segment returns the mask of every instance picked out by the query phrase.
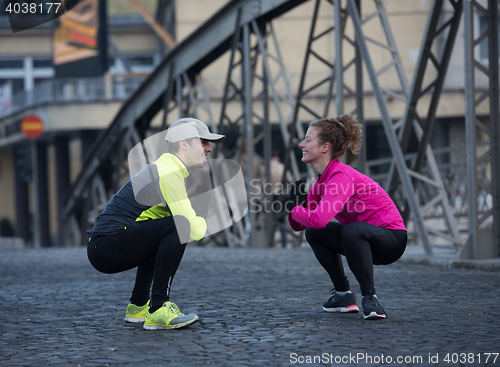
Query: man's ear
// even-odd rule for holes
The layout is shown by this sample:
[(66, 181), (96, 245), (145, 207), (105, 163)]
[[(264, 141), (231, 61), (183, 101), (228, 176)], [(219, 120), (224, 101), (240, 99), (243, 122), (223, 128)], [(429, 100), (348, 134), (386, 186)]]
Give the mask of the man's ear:
[(179, 141), (179, 146), (181, 149), (186, 150), (188, 145), (186, 141), (187, 140), (182, 139), (180, 140)]

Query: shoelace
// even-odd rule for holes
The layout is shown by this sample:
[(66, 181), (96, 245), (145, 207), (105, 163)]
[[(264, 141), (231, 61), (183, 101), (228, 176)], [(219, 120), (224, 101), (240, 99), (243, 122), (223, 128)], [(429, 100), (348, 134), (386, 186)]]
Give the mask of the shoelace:
[(169, 313), (170, 312), (179, 315), (183, 315), (180, 311), (177, 305), (171, 302), (170, 303), (168, 306)]
[[(329, 294), (330, 294), (334, 295), (335, 293), (339, 294), (335, 291), (335, 288), (334, 288), (330, 290)], [(339, 296), (341, 296), (340, 294)]]
[(375, 297), (371, 296), (365, 296), (363, 300), (367, 299), (366, 300), (366, 306), (370, 306), (374, 308), (379, 308), (379, 306), (377, 304)]

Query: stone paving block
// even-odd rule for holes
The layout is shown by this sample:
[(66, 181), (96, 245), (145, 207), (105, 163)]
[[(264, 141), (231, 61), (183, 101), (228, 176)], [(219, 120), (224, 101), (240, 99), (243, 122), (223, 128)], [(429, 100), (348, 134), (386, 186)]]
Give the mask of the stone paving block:
[[(353, 362), (352, 356), (381, 357), (422, 356), (422, 363), (391, 363), (392, 366), (459, 365), (443, 361), (446, 355), (465, 353), (473, 355), (475, 360), (462, 366), (485, 365), (485, 353), (500, 353), (498, 310), (500, 287), (500, 273), (478, 269), (436, 267), (404, 262), (374, 268), (378, 298), (388, 314), (387, 320), (364, 321), (361, 314), (340, 314), (323, 312), (322, 307), (332, 286), (325, 271), (320, 267), (309, 248), (283, 249), (240, 249), (188, 246), (172, 287), (172, 300), (185, 312), (195, 312), (201, 317), (199, 322), (181, 330), (145, 331), (141, 325), (122, 322), (135, 276), (135, 270), (113, 275), (99, 274), (88, 262), (84, 248), (14, 249), (0, 249), (0, 366), (34, 366), (47, 365), (74, 366), (197, 366), (204, 365), (227, 366), (261, 366), (332, 365), (328, 363), (295, 363), (292, 356), (344, 358), (347, 362), (332, 364), (346, 366), (384, 364), (359, 361)], [(359, 287), (351, 273), (346, 272), (360, 305)], [(431, 363), (429, 357), (437, 355), (439, 363)], [(490, 359), (488, 366), (500, 365), (500, 355), (494, 365)]]

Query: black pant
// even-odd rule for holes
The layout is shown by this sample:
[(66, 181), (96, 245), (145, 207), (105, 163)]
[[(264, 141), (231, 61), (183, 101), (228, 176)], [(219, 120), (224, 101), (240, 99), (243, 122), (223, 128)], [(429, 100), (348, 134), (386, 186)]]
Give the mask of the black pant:
[(135, 283), (130, 300), (134, 305), (145, 305), (150, 298), (150, 290), (152, 285), (150, 308), (154, 310), (162, 306), (164, 302), (169, 300), (171, 282), (178, 268), (185, 250), (186, 243), (181, 243), (175, 223), (189, 229), (189, 222), (185, 217), (176, 216), (175, 220), (169, 217), (146, 221), (116, 234), (96, 237), (92, 238), (88, 245), (87, 251), (89, 260), (96, 270), (109, 274), (121, 272), (137, 267), (137, 271)]
[(386, 265), (394, 262), (400, 258), (405, 250), (407, 242), (407, 232), (403, 230), (392, 230), (365, 223), (352, 223), (344, 226), (337, 222), (331, 222), (323, 229), (306, 228), (305, 236), (320, 263), (328, 273), (337, 291), (349, 291), (349, 283), (344, 272), (341, 255), (345, 256), (348, 264), (360, 285), (362, 295), (375, 294), (373, 275), (373, 265)]

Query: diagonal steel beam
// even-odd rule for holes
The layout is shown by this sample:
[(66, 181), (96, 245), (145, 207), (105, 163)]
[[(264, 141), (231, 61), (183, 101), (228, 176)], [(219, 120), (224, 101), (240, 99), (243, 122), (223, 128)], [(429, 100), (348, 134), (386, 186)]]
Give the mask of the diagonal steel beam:
[[(448, 23), (449, 29), (442, 54), (438, 60), (435, 59), (432, 48), (433, 44), (437, 37), (441, 34), (439, 20), (443, 10), (444, 0), (434, 0), (431, 6), (431, 10), (421, 46), (419, 60), (417, 66), (413, 83), (404, 116), (402, 120), (403, 124), (400, 139), (401, 148), (404, 154), (407, 152), (408, 144), (413, 127), (413, 120), (418, 117), (417, 106), (418, 102), (425, 92), (424, 81), (425, 74), (429, 60), (433, 60), (438, 72), (435, 80), (431, 83), (433, 90), (431, 100), (426, 117), (426, 125), (419, 143), (417, 158), (413, 168), (417, 172), (421, 171), (434, 124), (436, 115), (437, 107), (442, 90), (453, 47), (457, 34), (462, 12), (462, 7), (461, 0), (452, 0), (450, 1), (454, 8), (453, 16)], [(391, 193), (394, 190), (397, 180), (396, 176), (390, 176), (390, 182), (389, 189)]]
[[(399, 132), (400, 143), (403, 154), (407, 153), (408, 144), (411, 133), (415, 133), (419, 143), (417, 155), (411, 168), (415, 172), (422, 174), (425, 162), (428, 166), (428, 174), (438, 190), (436, 197), (442, 198), (435, 203), (441, 205), (446, 226), (450, 235), (444, 237), (448, 240), (453, 237), (452, 242), (457, 248), (462, 245), (456, 221), (453, 215), (443, 182), (433, 151), (429, 144), (430, 139), (434, 125), (439, 98), (441, 94), (445, 78), (462, 13), (462, 8), (460, 0), (449, 0), (454, 10), (453, 15), (443, 26), (439, 24), (440, 17), (443, 11), (445, 0), (434, 0), (431, 7), (421, 46), (415, 74), (411, 89), (406, 81), (406, 76), (398, 72), (405, 95), (409, 95), (406, 102), (405, 114), (402, 119), (402, 126)], [(431, 87), (433, 90), (425, 121), (419, 115), (417, 109), (419, 101)], [(387, 181), (388, 193), (393, 196), (399, 183), (397, 173), (394, 169), (394, 161), (392, 162)], [(434, 56), (433, 43), (443, 32), (447, 28), (449, 28), (446, 37), (445, 46), (439, 58)], [(424, 79), (429, 61), (432, 61), (438, 72), (435, 80), (424, 86)], [(405, 203), (403, 217), (407, 222), (410, 214), (410, 206)], [(426, 182), (413, 177), (413, 183), (419, 193), (417, 184)]]
[(397, 135), (393, 127), (392, 119), (390, 117), (386, 102), (383, 96), (383, 93), (378, 81), (375, 69), (370, 56), (362, 28), (360, 17), (354, 0), (347, 0), (347, 5), (351, 19), (352, 19), (361, 55), (367, 69), (377, 102), (382, 118), (384, 128), (391, 150), (393, 156), (396, 162), (396, 167), (401, 178), (404, 191), (412, 211), (415, 221), (416, 226), (418, 230), (424, 247), (427, 254), (432, 255), (433, 251), (418, 203), (410, 176), (407, 170), (406, 163), (403, 156)]

